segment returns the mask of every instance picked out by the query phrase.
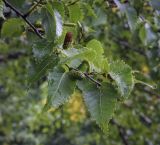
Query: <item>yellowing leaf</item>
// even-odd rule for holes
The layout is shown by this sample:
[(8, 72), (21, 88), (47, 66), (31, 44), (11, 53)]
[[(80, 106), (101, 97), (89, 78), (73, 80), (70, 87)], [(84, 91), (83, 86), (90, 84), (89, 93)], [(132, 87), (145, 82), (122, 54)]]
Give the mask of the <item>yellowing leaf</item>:
[(85, 107), (82, 99), (82, 95), (79, 93), (77, 92), (72, 95), (70, 100), (68, 104), (67, 111), (71, 114), (70, 119), (75, 122), (77, 122), (83, 120), (85, 118), (86, 110), (85, 112)]

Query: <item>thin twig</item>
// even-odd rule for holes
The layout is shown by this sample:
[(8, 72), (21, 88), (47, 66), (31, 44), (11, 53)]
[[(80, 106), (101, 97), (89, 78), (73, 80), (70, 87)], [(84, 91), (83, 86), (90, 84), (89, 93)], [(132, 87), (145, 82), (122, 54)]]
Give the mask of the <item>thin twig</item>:
[(74, 23), (64, 23), (63, 26), (70, 27), (76, 27), (76, 24)]
[(39, 0), (36, 4), (31, 7), (29, 11), (25, 14), (24, 15), (25, 18), (29, 16), (39, 4), (40, 4), (42, 0)]
[(36, 28), (32, 23), (31, 25), (31, 22), (25, 17), (23, 13), (22, 13), (10, 4), (7, 0), (3, 0), (3, 1), (7, 7), (8, 7), (12, 10), (24, 20), (34, 31), (40, 38), (44, 38), (43, 37)]
[(144, 91), (149, 94), (151, 95), (155, 95), (159, 100), (160, 98), (160, 94), (158, 94), (158, 93), (153, 91), (152, 89), (152, 91), (144, 88)]
[(81, 0), (75, 0), (75, 1), (68, 4), (67, 6), (70, 6), (75, 4)]
[(101, 83), (94, 79), (86, 73), (83, 73), (85, 76), (87, 78), (96, 84), (96, 85), (101, 86)]
[(66, 65), (68, 68), (76, 71), (79, 72), (92, 82), (99, 86), (101, 86), (101, 83), (96, 80), (90, 76), (89, 75), (87, 72), (83, 72), (77, 69), (78, 68), (69, 67), (66, 63)]

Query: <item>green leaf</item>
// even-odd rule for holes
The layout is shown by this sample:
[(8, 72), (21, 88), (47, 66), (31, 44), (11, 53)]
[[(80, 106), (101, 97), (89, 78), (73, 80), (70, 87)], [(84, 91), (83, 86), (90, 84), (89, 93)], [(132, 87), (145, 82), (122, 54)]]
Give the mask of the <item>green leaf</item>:
[[(90, 66), (90, 71), (105, 72), (109, 71), (108, 70), (108, 62), (106, 58), (104, 58), (103, 53), (104, 51), (100, 42), (94, 39), (87, 43), (87, 48), (81, 48), (77, 49), (73, 48), (66, 50), (61, 50), (62, 54), (66, 57), (64, 58), (62, 58), (61, 63), (66, 63), (67, 61), (67, 63), (71, 62), (73, 65), (73, 61), (76, 61), (81, 60), (81, 61), (85, 60), (88, 61), (88, 62)], [(78, 66), (81, 62), (79, 61)]]
[(129, 26), (132, 31), (136, 29), (138, 22), (138, 17), (137, 12), (135, 8), (130, 6), (127, 4), (121, 4), (119, 0), (114, 0), (114, 1), (120, 10), (122, 14), (125, 14), (128, 20), (128, 22)]
[(136, 29), (138, 22), (138, 16), (136, 11), (133, 7), (127, 6), (126, 5), (126, 10), (125, 10), (128, 21), (129, 26), (132, 31)]
[(3, 8), (4, 4), (2, 0), (0, 0), (0, 17), (4, 19), (5, 19), (4, 15), (3, 14)]
[(6, 20), (3, 25), (1, 31), (1, 36), (4, 37), (16, 37), (21, 35), (23, 31), (22, 27), (24, 23), (23, 22), (21, 19), (17, 18), (11, 18), (7, 20)]
[(150, 2), (153, 8), (157, 10), (160, 10), (160, 0), (151, 0), (151, 2)]
[(49, 7), (48, 9), (43, 9), (42, 14), (43, 12), (43, 18), (42, 23), (45, 30), (45, 31), (47, 38), (47, 39), (52, 40), (56, 39), (55, 38), (56, 32), (56, 27), (55, 29), (56, 26), (54, 16), (52, 15), (52, 11), (54, 13), (51, 8), (51, 12), (52, 10), (51, 14), (49, 11)]
[(65, 54), (65, 58), (62, 59), (61, 63), (71, 62), (73, 60), (78, 59), (85, 60), (89, 60), (87, 61), (94, 59), (95, 57), (95, 53), (94, 51), (87, 48), (83, 48), (79, 49), (71, 48), (73, 49), (63, 50), (61, 51), (64, 56)]
[(139, 34), (139, 36), (141, 40), (145, 46), (149, 45), (156, 40), (157, 40), (157, 38), (156, 34), (152, 31), (151, 26), (147, 23), (140, 29)]
[(113, 86), (107, 83), (103, 83), (101, 87), (99, 89), (95, 84), (88, 82), (90, 81), (84, 80), (86, 81), (79, 81), (78, 84), (79, 89), (82, 91), (84, 98), (84, 100), (89, 111), (91, 115), (91, 116), (105, 133), (107, 132), (108, 128), (108, 124), (113, 115), (116, 108), (117, 99), (118, 95), (116, 90), (115, 90)]
[[(100, 27), (98, 26), (106, 25), (107, 19), (106, 15), (106, 11), (102, 10), (101, 7), (97, 7), (95, 11), (96, 11), (96, 13), (97, 17), (92, 19), (91, 18), (91, 23), (89, 23), (93, 25), (91, 26), (94, 26), (95, 29), (96, 27), (98, 28)], [(92, 32), (96, 31), (92, 28), (88, 27), (88, 31)], [(97, 29), (99, 30), (101, 29)]]
[(92, 7), (88, 4), (87, 3), (83, 3), (83, 5), (87, 11), (87, 15), (89, 16), (93, 16), (93, 17), (97, 18), (97, 16), (94, 11)]
[(90, 41), (89, 41), (86, 46), (88, 48), (90, 48), (94, 50), (94, 52), (95, 50), (97, 55), (102, 55), (104, 52), (103, 48), (101, 43), (95, 39), (94, 39)]
[(46, 7), (44, 8), (42, 13), (43, 15), (43, 22), (42, 20), (43, 26), (44, 28), (46, 33), (47, 39), (52, 40), (53, 40), (57, 37), (60, 37), (62, 35), (63, 29), (63, 23), (62, 18), (59, 12), (58, 11), (53, 9), (52, 4), (53, 3), (47, 3)]
[(121, 96), (126, 97), (128, 97), (130, 94), (132, 90), (134, 85), (134, 81), (131, 68), (129, 67), (131, 66), (129, 66), (122, 61), (117, 61), (110, 63), (109, 68), (109, 73), (112, 78), (116, 83), (116, 84), (118, 87), (119, 93), (120, 91)]
[(103, 55), (104, 51), (104, 50), (101, 43), (98, 41), (94, 39), (90, 41), (87, 43), (87, 48), (91, 49), (93, 52), (94, 50), (96, 55), (95, 58), (90, 60), (90, 70), (92, 71), (103, 72), (107, 72), (108, 70), (108, 62), (106, 58), (105, 59)]
[(29, 80), (29, 86), (30, 86), (35, 82), (37, 81), (44, 76), (45, 76), (46, 72), (50, 69), (54, 67), (58, 62), (58, 60), (57, 55), (47, 55), (47, 56), (43, 58), (40, 62), (37, 63), (35, 67), (35, 71), (30, 75)]
[(82, 20), (83, 18), (83, 14), (80, 8), (79, 4), (76, 4), (69, 6), (69, 12), (70, 20), (71, 22), (75, 22), (75, 23)]
[(42, 39), (44, 40), (39, 40), (35, 42), (34, 43), (32, 49), (33, 47), (33, 54), (36, 59), (41, 59), (47, 55), (51, 54), (53, 49), (54, 43), (54, 42), (47, 41), (46, 39)]
[(50, 72), (48, 78), (48, 86), (49, 88), (47, 102), (44, 108), (44, 111), (47, 111), (49, 109), (51, 105), (56, 108), (65, 103), (70, 97), (73, 93), (76, 85), (76, 81), (70, 78), (69, 73), (67, 72), (65, 72), (65, 70), (61, 68), (54, 68), (53, 71)]
[(65, 11), (64, 6), (62, 2), (52, 2), (53, 9), (59, 12), (62, 17), (63, 19), (65, 15)]

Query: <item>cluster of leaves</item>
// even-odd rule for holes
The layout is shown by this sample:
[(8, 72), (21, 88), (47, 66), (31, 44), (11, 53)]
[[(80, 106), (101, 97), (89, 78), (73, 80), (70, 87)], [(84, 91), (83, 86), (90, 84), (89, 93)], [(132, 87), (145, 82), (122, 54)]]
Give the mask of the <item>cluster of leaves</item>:
[[(52, 106), (56, 108), (67, 102), (75, 91), (77, 89), (81, 91), (83, 95), (85, 103), (92, 117), (102, 129), (105, 133), (107, 130), (107, 124), (112, 117), (117, 106), (122, 100), (127, 99), (133, 89), (134, 85), (136, 82), (131, 67), (121, 60), (114, 60), (105, 56), (104, 47), (99, 41), (94, 38), (90, 38), (85, 35), (93, 31), (87, 24), (88, 23), (86, 19), (93, 21), (97, 15), (93, 10), (104, 1), (94, 1), (79, 1), (65, 3), (64, 1), (39, 1), (39, 5), (34, 9), (27, 15), (28, 13), (21, 15), (15, 11), (20, 18), (9, 18), (3, 24), (1, 32), (1, 36), (4, 38), (21, 36), (23, 39), (26, 38), (33, 43), (33, 47), (34, 63), (32, 67), (32, 70), (29, 81), (31, 85), (42, 78), (48, 80), (48, 92), (47, 103), (45, 104), (44, 111), (49, 109)], [(127, 18), (127, 27), (129, 27), (132, 33), (138, 32), (140, 40), (144, 46), (151, 45), (157, 40), (157, 35), (153, 32), (150, 22), (143, 17), (143, 12), (141, 6), (149, 3), (141, 1), (134, 1), (126, 4), (117, 0), (113, 1), (120, 11), (116, 14)], [(64, 39), (66, 32), (72, 32), (74, 41), (72, 46), (70, 46), (66, 49), (63, 48)], [(20, 2), (16, 1), (8, 1), (13, 7), (10, 8), (22, 9), (22, 5), (26, 5), (24, 1)], [(26, 22), (30, 21), (36, 25), (32, 29), (37, 31), (38, 37), (30, 33), (30, 28), (24, 23), (23, 18)], [(152, 0), (149, 4), (150, 8), (154, 8), (155, 10), (159, 10), (159, 2), (156, 0)], [(4, 18), (2, 11), (3, 3), (1, 0), (0, 15)], [(102, 17), (99, 17), (100, 21), (102, 23)], [(94, 27), (99, 26), (95, 22)], [(111, 4), (109, 1), (108, 3), (109, 7)], [(15, 17), (14, 13), (10, 13)], [(156, 15), (155, 19), (159, 19)], [(7, 2), (4, 0), (4, 5)]]
[[(107, 130), (107, 124), (112, 117), (113, 114), (116, 107), (117, 100), (122, 97), (127, 98), (132, 90), (134, 85), (134, 79), (133, 81), (132, 71), (130, 67), (122, 61), (114, 61), (108, 62), (107, 58), (103, 55), (104, 51), (102, 45), (99, 41), (94, 39), (89, 41), (86, 46), (80, 45), (77, 46), (75, 41), (74, 46), (65, 50), (61, 48), (59, 40), (63, 32), (63, 19), (67, 16), (64, 13), (64, 9), (65, 9), (61, 3), (48, 2), (42, 10), (42, 14), (44, 15), (44, 19), (42, 19), (42, 24), (44, 27), (46, 40), (39, 42), (39, 41), (34, 44), (34, 55), (38, 62), (37, 67), (38, 68), (33, 76), (31, 76), (31, 83), (37, 80), (43, 76), (45, 72), (50, 69), (48, 77), (48, 89), (49, 87), (47, 102), (45, 106), (44, 110), (49, 109), (49, 106), (58, 107), (68, 101), (70, 97), (74, 92), (77, 88), (81, 90), (83, 94), (86, 105), (92, 117), (102, 129), (106, 132)], [(70, 22), (77, 23), (82, 20), (82, 13), (80, 8), (80, 4), (76, 4), (67, 7), (69, 12), (69, 16)], [(85, 64), (86, 68), (83, 68)], [(109, 76), (112, 79), (108, 79)]]

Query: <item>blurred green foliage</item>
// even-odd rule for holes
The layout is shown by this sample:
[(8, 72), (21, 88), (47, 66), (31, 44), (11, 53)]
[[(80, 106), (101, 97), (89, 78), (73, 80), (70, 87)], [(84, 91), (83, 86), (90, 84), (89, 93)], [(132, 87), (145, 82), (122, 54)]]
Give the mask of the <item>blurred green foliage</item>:
[[(105, 50), (105, 55), (110, 59), (121, 59), (131, 66), (137, 78), (152, 85), (156, 85), (156, 89), (152, 89), (146, 86), (137, 84), (134, 90), (128, 100), (124, 101), (121, 105), (117, 106), (115, 114), (113, 118), (110, 122), (108, 135), (103, 134), (94, 121), (92, 121), (79, 92), (74, 93), (72, 99), (66, 104), (58, 109), (51, 108), (48, 112), (42, 114), (42, 109), (46, 101), (47, 91), (47, 84), (45, 76), (35, 84), (28, 90), (28, 79), (29, 73), (34, 73), (36, 64), (34, 64), (33, 56), (44, 57), (36, 51), (36, 45), (32, 52), (32, 42), (39, 38), (34, 33), (30, 32), (30, 28), (12, 11), (0, 1), (0, 27), (1, 31), (0, 48), (0, 144), (5, 145), (95, 145), (160, 145), (160, 53), (160, 21), (159, 0), (140, 0), (126, 1), (110, 0), (106, 1), (102, 0), (92, 0), (72, 2), (63, 0), (61, 3), (67, 7), (71, 6), (70, 11), (65, 11), (69, 16), (71, 12), (70, 22), (75, 22), (79, 20), (81, 27), (69, 27), (69, 22), (58, 42), (61, 45), (67, 31), (73, 31), (74, 43), (78, 44), (80, 43), (85, 44), (92, 39), (96, 39), (103, 43)], [(27, 12), (33, 2), (32, 0), (20, 1), (16, 0), (10, 1), (14, 6), (23, 12)], [(41, 5), (29, 15), (29, 20), (38, 27), (42, 16), (38, 13)], [(49, 36), (51, 31), (44, 28)], [(63, 10), (59, 7), (62, 16)], [(51, 24), (43, 23), (44, 26)], [(3, 6), (3, 14), (1, 8)], [(50, 16), (48, 21), (50, 21)]]

